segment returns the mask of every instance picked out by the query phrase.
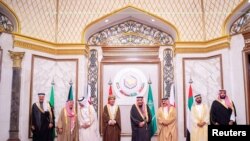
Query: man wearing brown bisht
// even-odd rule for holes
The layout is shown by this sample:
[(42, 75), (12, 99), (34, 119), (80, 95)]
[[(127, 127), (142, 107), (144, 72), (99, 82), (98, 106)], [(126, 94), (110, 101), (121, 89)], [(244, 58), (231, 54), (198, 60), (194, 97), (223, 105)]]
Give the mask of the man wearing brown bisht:
[(102, 113), (103, 125), (103, 141), (120, 141), (121, 125), (120, 114), (120, 110), (119, 106), (115, 104), (115, 99), (117, 98), (113, 95), (111, 93), (108, 97), (108, 104), (104, 106), (103, 115)]
[(158, 129), (159, 132), (158, 141), (177, 141), (177, 133), (176, 116), (176, 110), (174, 106), (171, 106), (169, 101), (168, 97), (164, 97), (163, 99), (162, 97), (162, 107), (159, 108), (157, 113)]
[(70, 90), (67, 102), (66, 101), (66, 106), (61, 110), (60, 115), (58, 119), (57, 128), (58, 137), (57, 141), (78, 141), (78, 122), (77, 115), (75, 111), (73, 97), (72, 88), (71, 86)]

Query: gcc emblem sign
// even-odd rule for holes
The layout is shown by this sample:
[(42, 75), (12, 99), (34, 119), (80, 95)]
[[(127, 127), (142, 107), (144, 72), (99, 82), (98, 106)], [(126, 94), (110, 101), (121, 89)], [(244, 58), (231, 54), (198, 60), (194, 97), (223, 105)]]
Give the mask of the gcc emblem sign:
[(119, 71), (114, 78), (113, 85), (112, 83), (116, 96), (117, 94), (117, 103), (120, 105), (132, 105), (135, 101), (135, 97), (139, 95), (140, 96), (144, 96), (145, 92), (146, 93), (148, 86), (147, 79), (145, 75), (141, 70), (134, 68), (126, 68)]

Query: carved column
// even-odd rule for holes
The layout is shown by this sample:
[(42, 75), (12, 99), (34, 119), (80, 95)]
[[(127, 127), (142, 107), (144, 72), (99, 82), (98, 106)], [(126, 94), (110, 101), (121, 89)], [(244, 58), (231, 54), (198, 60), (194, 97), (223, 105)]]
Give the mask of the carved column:
[(88, 84), (90, 85), (91, 97), (93, 100), (93, 105), (97, 113), (98, 109), (98, 99), (97, 90), (98, 84), (97, 86), (98, 78), (98, 53), (96, 49), (91, 49), (90, 51), (88, 67)]
[(17, 52), (9, 51), (11, 59), (13, 60), (13, 71), (12, 82), (11, 101), (11, 107), (10, 120), (9, 139), (6, 141), (20, 141), (19, 136), (19, 118), (20, 100), (20, 96), (21, 78), (21, 65), (22, 59), (24, 55), (24, 52)]
[(171, 87), (174, 83), (174, 70), (173, 57), (173, 53), (172, 49), (168, 48), (166, 48), (165, 50), (164, 48), (163, 55), (163, 80), (164, 84), (163, 82), (164, 90), (163, 97), (167, 96), (168, 98), (170, 95)]

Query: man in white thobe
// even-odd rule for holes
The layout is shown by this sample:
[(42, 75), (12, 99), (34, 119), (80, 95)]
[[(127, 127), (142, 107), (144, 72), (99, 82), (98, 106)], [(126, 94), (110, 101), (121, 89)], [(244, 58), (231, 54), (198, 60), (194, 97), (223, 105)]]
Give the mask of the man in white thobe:
[(207, 141), (208, 139), (208, 130), (209, 114), (209, 110), (207, 105), (203, 103), (202, 104), (202, 99), (201, 94), (199, 94), (195, 96), (195, 103), (192, 107), (191, 110), (192, 128), (191, 137), (191, 141)]
[(93, 106), (89, 104), (89, 102), (87, 98), (82, 97), (82, 98), (78, 100), (79, 104), (78, 120), (79, 122), (79, 141), (98, 141), (100, 140), (98, 131), (97, 126), (97, 118), (95, 110)]

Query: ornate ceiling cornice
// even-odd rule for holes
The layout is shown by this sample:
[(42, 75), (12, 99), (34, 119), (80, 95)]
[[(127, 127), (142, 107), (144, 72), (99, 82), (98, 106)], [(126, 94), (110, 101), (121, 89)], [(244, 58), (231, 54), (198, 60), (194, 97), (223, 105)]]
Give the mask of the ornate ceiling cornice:
[(41, 52), (58, 55), (84, 55), (86, 56), (88, 52), (88, 47), (84, 44), (60, 44), (49, 42), (44, 41), (37, 39), (25, 36), (18, 34), (14, 34), (14, 47), (18, 47)]

